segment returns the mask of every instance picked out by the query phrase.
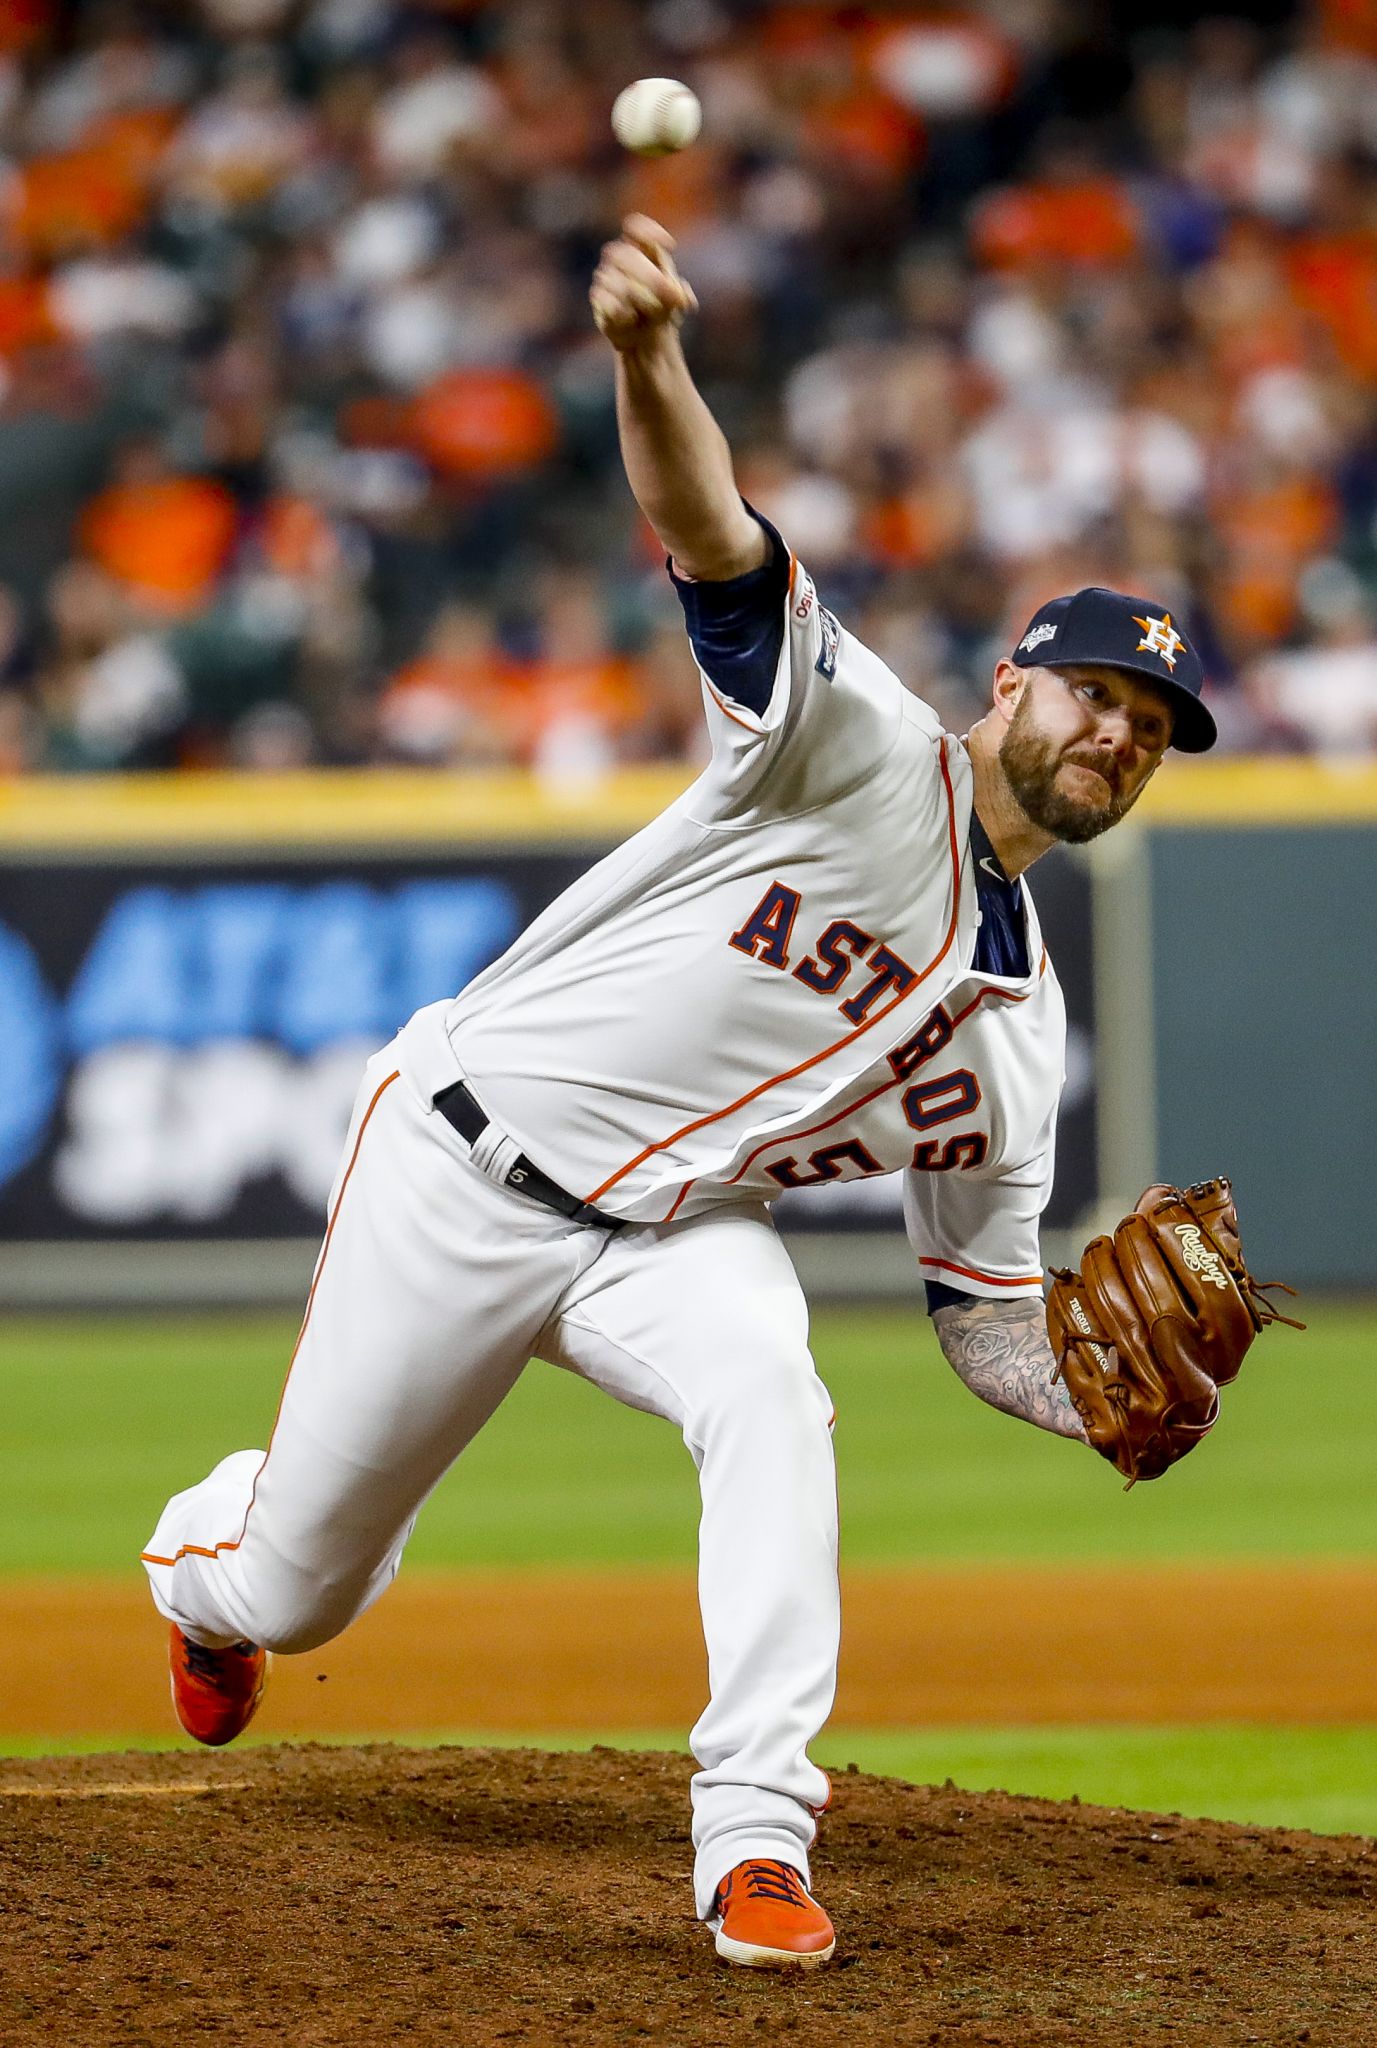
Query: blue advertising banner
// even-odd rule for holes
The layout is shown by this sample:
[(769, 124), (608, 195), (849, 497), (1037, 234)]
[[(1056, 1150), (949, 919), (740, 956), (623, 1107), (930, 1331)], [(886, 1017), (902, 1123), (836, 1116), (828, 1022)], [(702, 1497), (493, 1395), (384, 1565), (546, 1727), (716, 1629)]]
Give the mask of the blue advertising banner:
[(323, 869), (320, 861), (220, 863), (192, 877), (185, 863), (30, 866), (0, 875), (0, 1237), (300, 1235), (317, 1231), (362, 1062), (419, 1005), (455, 991), (491, 960), (588, 861), (575, 851), (495, 861), (483, 858), (383, 860)]
[[(26, 859), (0, 868), (0, 1241), (301, 1238), (318, 1234), (362, 1063), (417, 1007), (458, 990), (602, 850), (574, 845), (539, 849), (510, 845), (406, 854), (221, 855)], [(1093, 1200), (1094, 1116), (1088, 873), (1060, 852), (1038, 867), (1036, 894), (1045, 934), (1067, 991), (1073, 1029), (1052, 1223), (1073, 1221)], [(900, 1211), (894, 1178), (786, 1195), (778, 1213), (800, 1228), (896, 1228)]]

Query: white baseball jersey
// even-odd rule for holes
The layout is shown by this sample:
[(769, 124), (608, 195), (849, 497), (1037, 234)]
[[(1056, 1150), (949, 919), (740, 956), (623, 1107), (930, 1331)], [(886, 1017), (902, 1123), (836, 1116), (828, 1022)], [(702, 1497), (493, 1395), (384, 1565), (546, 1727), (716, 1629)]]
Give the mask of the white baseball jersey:
[(784, 635), (772, 692), (762, 714), (731, 700), (701, 671), (712, 744), (711, 764), (675, 804), (578, 880), (456, 998), (421, 1010), (402, 1034), (402, 1071), (424, 1101), (462, 1075), (501, 1134), (566, 1189), (621, 1220), (659, 1222), (787, 1189), (904, 1169), (908, 1230), (925, 1278), (995, 1298), (1041, 1291), (1038, 1221), (1051, 1187), (1056, 1109), (1064, 1074), (1065, 1007), (1024, 885), (1028, 975), (995, 975), (973, 968), (980, 918), (971, 848), (972, 768), (966, 749), (875, 655), (836, 623), (799, 564), (791, 562)]

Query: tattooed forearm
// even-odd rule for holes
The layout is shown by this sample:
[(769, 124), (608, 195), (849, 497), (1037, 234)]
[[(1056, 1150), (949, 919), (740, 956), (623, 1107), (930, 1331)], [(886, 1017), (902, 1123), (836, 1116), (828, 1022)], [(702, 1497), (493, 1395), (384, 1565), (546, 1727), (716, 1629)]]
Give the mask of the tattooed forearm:
[(970, 1390), (995, 1408), (1063, 1436), (1085, 1440), (1085, 1432), (1063, 1383), (1052, 1379), (1055, 1362), (1047, 1336), (1043, 1302), (1029, 1298), (999, 1301), (972, 1298), (962, 1303), (938, 1307), (932, 1319), (946, 1358)]

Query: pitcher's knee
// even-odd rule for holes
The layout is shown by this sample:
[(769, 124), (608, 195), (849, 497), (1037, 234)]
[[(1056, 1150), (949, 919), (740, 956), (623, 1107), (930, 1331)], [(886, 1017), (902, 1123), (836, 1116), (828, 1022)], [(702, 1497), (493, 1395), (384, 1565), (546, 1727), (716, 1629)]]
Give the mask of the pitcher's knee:
[(320, 1648), (343, 1632), (367, 1604), (368, 1584), (351, 1581), (329, 1585), (294, 1571), (287, 1579), (280, 1576), (274, 1586), (251, 1593), (243, 1600), (244, 1635), (262, 1648), (281, 1654), (298, 1654)]
[(318, 1649), (338, 1636), (348, 1624), (349, 1616), (337, 1621), (333, 1616), (319, 1615), (304, 1617), (274, 1615), (254, 1625), (250, 1638), (261, 1648), (277, 1654), (298, 1654)]

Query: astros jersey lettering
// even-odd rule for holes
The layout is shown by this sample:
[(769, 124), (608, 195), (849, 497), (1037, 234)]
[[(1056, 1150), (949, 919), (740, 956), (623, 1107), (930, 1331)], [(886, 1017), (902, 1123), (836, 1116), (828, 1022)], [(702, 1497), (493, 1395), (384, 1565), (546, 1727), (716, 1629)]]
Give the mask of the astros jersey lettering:
[(972, 770), (964, 747), (873, 653), (838, 626), (801, 566), (791, 563), (783, 641), (768, 701), (759, 713), (731, 699), (701, 671), (713, 747), (710, 766), (672, 807), (584, 876), (455, 999), (420, 1012), (401, 1037), (401, 1068), (423, 1103), (461, 1075), (501, 1132), (559, 1184), (618, 1219), (660, 1223), (746, 1198), (770, 1200), (785, 1190), (907, 1168), (906, 1217), (924, 1273), (978, 1295), (1040, 1291), (1038, 1220), (1051, 1186), (1055, 1113), (1064, 1070), (1065, 1008), (1024, 884), (1028, 974), (999, 976), (974, 968), (980, 916), (971, 840)]

